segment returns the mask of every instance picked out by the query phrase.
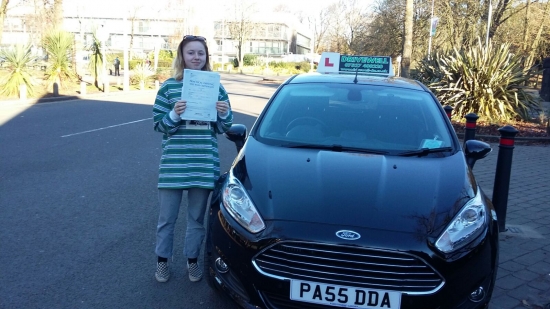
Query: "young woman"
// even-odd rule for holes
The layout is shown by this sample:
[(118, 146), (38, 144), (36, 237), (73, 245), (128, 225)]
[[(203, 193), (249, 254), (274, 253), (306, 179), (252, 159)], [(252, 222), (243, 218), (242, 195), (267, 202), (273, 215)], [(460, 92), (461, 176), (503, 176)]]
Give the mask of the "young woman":
[(162, 153), (159, 170), (158, 191), (160, 210), (157, 228), (155, 251), (158, 257), (155, 279), (160, 282), (167, 282), (170, 276), (168, 260), (173, 254), (174, 229), (184, 191), (187, 191), (188, 206), (184, 253), (188, 259), (187, 263), (189, 278), (193, 283), (202, 279), (202, 271), (197, 262), (205, 232), (203, 221), (208, 197), (220, 173), (217, 139), (216, 135), (226, 132), (231, 126), (233, 117), (227, 92), (220, 83), (218, 101), (211, 103), (216, 105), (217, 122), (207, 122), (183, 120), (179, 117), (186, 112), (186, 101), (181, 100), (184, 69), (211, 71), (208, 49), (205, 38), (200, 36), (186, 35), (179, 45), (174, 65), (174, 76), (163, 83), (158, 92), (153, 108), (154, 130), (163, 133), (162, 146)]

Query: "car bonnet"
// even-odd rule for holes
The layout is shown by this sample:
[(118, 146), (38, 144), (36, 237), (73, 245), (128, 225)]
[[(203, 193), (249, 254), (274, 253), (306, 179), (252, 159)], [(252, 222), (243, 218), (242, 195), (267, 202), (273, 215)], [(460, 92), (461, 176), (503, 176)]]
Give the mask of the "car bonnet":
[(465, 163), (463, 152), (459, 151), (454, 155), (440, 158), (426, 157), (402, 157), (308, 149), (283, 148), (266, 145), (259, 142), (250, 137), (246, 145), (245, 152), (234, 168), (236, 176), (240, 179), (264, 220), (285, 220), (356, 226), (407, 232), (424, 232), (429, 233), (441, 230), (454, 216), (457, 212), (474, 194), (474, 180)]

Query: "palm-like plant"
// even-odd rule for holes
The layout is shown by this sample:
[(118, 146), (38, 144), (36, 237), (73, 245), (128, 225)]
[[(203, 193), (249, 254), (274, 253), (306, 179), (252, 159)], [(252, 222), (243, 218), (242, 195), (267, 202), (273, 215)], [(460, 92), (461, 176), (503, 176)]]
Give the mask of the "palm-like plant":
[(1, 92), (5, 95), (10, 96), (18, 94), (20, 85), (26, 85), (28, 95), (31, 96), (34, 94), (34, 81), (30, 72), (28, 65), (36, 59), (32, 55), (30, 46), (26, 45), (15, 45), (13, 48), (0, 51), (0, 55), (4, 58), (7, 65), (8, 73), (2, 81), (3, 86)]
[(137, 83), (140, 84), (141, 88), (143, 89), (146, 82), (151, 79), (151, 77), (155, 74), (152, 70), (149, 65), (143, 63), (141, 64), (136, 65), (132, 71), (132, 80)]
[(529, 93), (525, 91), (524, 83), (530, 78), (529, 72), (523, 66), (521, 57), (513, 55), (510, 51), (509, 44), (504, 44), (494, 48), (492, 44), (483, 47), (481, 43), (467, 50), (455, 50), (436, 55), (432, 60), (424, 59), (418, 67), (418, 73), (413, 77), (428, 85), (441, 102), (454, 108), (453, 117), (458, 120), (470, 113), (475, 113), (479, 116), (493, 122), (501, 122), (518, 119), (530, 119), (529, 111), (540, 109), (540, 102)]
[(43, 46), (48, 54), (48, 65), (46, 69), (45, 75), (50, 84), (57, 83), (61, 86), (64, 86), (65, 81), (72, 81), (77, 77), (71, 66), (71, 62), (69, 58), (72, 53), (74, 40), (73, 35), (65, 31), (55, 29), (47, 33), (43, 41)]
[(94, 77), (94, 83), (95, 87), (99, 87), (98, 81), (98, 77), (101, 73), (103, 62), (102, 45), (101, 40), (98, 39), (97, 35), (97, 31), (94, 30), (92, 34), (92, 42), (88, 49), (91, 53), (91, 58), (89, 63), (89, 67), (90, 71)]

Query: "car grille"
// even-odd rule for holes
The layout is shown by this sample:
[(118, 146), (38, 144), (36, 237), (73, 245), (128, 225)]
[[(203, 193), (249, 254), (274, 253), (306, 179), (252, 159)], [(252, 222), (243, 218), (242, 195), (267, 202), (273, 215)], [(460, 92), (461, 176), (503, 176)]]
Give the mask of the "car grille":
[(277, 309), (283, 309), (281, 308), (288, 309), (333, 309), (335, 306), (328, 306), (317, 304), (301, 302), (293, 301), (289, 299), (288, 295), (280, 295), (273, 293), (263, 292), (262, 296), (264, 300), (270, 308)]
[(293, 279), (339, 285), (405, 292), (412, 294), (428, 294), (436, 291), (443, 285), (444, 279), (421, 259), (413, 255), (394, 251), (370, 249), (362, 247), (299, 242), (281, 242), (275, 244), (263, 251), (254, 258), (254, 263), (257, 269), (265, 275), (281, 279)]

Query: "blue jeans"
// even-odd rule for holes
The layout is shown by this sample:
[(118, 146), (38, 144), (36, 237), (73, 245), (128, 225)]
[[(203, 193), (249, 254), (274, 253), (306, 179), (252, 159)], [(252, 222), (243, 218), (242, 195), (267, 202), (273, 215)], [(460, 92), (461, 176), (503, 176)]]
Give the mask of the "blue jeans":
[[(160, 209), (158, 222), (156, 239), (157, 239), (155, 252), (159, 257), (170, 258), (173, 254), (173, 244), (175, 224), (178, 216), (184, 189), (159, 189), (159, 201)], [(203, 224), (207, 202), (211, 190), (199, 188), (186, 189), (188, 197), (187, 218), (187, 226), (184, 247), (184, 253), (187, 258), (197, 258), (200, 254), (201, 247), (205, 234), (205, 229)]]

